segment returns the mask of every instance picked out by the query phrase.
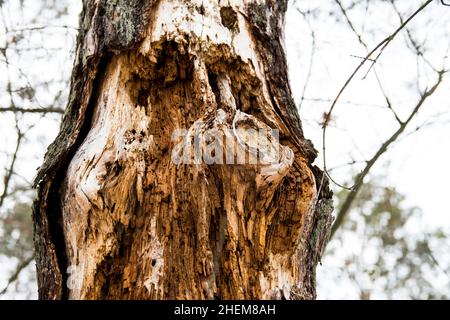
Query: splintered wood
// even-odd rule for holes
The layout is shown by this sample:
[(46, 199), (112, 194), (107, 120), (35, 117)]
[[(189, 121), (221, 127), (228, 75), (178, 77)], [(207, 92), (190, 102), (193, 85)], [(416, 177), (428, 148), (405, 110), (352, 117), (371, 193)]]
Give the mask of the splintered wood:
[[(126, 49), (114, 46), (114, 54), (103, 57), (103, 73), (97, 76), (95, 92), (91, 94), (92, 116), (82, 121), (87, 129), (66, 165), (60, 184), (60, 206), (65, 253), (58, 261), (62, 274), (70, 267), (69, 278), (59, 291), (62, 296), (73, 299), (285, 299), (314, 298), (314, 269), (318, 260), (311, 236), (316, 225), (317, 181), (321, 173), (310, 165), (317, 154), (309, 141), (304, 138), (289, 86), (282, 39), (283, 18), (286, 3), (282, 1), (208, 1), (162, 0), (146, 7), (147, 23), (140, 40)], [(97, 55), (98, 40), (88, 31), (80, 50), (88, 55)], [(51, 190), (51, 182), (41, 184)], [(330, 226), (324, 223), (324, 232)]]

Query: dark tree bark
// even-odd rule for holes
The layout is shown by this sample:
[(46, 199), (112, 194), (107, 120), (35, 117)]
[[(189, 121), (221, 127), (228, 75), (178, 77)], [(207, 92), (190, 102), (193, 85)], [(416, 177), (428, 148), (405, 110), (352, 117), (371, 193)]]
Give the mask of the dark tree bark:
[[(286, 60), (283, 47), (283, 25), (287, 2), (244, 0), (237, 1), (135, 0), (85, 0), (77, 43), (77, 54), (71, 82), (71, 92), (59, 135), (50, 147), (36, 179), (38, 194), (34, 207), (35, 240), (39, 293), (40, 299), (310, 299), (315, 298), (315, 270), (326, 241), (331, 222), (331, 194), (320, 170), (312, 165), (317, 153), (304, 137), (288, 81)], [(188, 145), (195, 134), (213, 130), (240, 142), (234, 147), (253, 156), (263, 152), (253, 136), (242, 134), (249, 128), (266, 132), (265, 142), (280, 150), (276, 163), (212, 164), (175, 164), (176, 146)], [(176, 129), (188, 129), (186, 136), (175, 142), (172, 135)], [(280, 131), (279, 142), (269, 134), (271, 128)], [(232, 148), (220, 141), (227, 153)]]

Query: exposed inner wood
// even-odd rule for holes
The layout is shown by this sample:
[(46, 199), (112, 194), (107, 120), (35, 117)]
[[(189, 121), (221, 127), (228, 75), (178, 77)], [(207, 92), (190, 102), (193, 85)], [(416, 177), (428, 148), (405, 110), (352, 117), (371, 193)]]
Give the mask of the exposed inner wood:
[[(211, 1), (159, 0), (146, 13), (149, 22), (142, 38), (136, 46), (115, 51), (104, 67), (104, 72), (97, 77), (92, 115), (85, 134), (63, 172), (59, 200), (64, 253), (55, 269), (68, 270), (67, 284), (58, 284), (42, 296), (58, 299), (64, 291), (69, 299), (292, 299), (314, 298), (314, 269), (320, 256), (330, 222), (330, 208), (317, 195), (319, 171), (310, 164), (316, 155), (302, 135), (300, 123), (292, 107), (285, 60), (280, 38), (283, 13), (279, 3), (268, 1)], [(96, 55), (97, 39), (87, 31), (80, 55)], [(42, 190), (38, 210), (45, 211), (53, 181), (46, 177), (41, 184)], [(199, 160), (191, 147), (197, 136), (212, 134), (213, 138), (198, 141), (204, 157)], [(128, 43), (128, 32), (115, 42)], [(272, 129), (279, 130), (280, 140), (273, 136)], [(246, 154), (246, 159), (238, 159), (235, 154)], [(227, 159), (234, 164), (216, 164)], [(275, 161), (270, 157), (277, 151)], [(262, 158), (273, 161), (255, 161)]]

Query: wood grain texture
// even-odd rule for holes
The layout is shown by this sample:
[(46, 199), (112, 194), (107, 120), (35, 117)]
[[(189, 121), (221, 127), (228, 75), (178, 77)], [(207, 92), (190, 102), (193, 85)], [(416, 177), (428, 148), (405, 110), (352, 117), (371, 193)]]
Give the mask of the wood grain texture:
[[(36, 182), (39, 187), (34, 213), (39, 290), (41, 299), (308, 299), (315, 298), (315, 269), (326, 241), (331, 221), (331, 194), (318, 168), (312, 166), (316, 153), (310, 141), (305, 139), (288, 82), (286, 60), (283, 48), (283, 22), (286, 5), (285, 1), (196, 1), (174, 0), (146, 1), (101, 1), (85, 1), (69, 103), (59, 136), (50, 148)], [(262, 139), (280, 152), (276, 163), (209, 164), (204, 161), (187, 164), (174, 163), (174, 156), (181, 156), (195, 136), (213, 132), (224, 138), (217, 141), (225, 154), (239, 150), (255, 157), (263, 152), (249, 128), (263, 133)], [(280, 139), (275, 141), (269, 132), (274, 128), (280, 131)], [(176, 129), (186, 129), (184, 136), (172, 139)], [(209, 145), (201, 140), (201, 149), (208, 151)], [(210, 153), (211, 158), (220, 156)]]

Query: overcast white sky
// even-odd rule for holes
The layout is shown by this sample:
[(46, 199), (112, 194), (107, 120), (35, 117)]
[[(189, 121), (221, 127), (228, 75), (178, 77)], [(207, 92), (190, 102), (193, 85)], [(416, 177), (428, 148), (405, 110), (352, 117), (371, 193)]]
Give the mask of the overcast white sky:
[[(415, 121), (410, 126), (408, 132), (413, 131), (421, 123), (434, 120), (435, 124), (411, 135), (405, 134), (389, 151), (375, 168), (374, 172), (388, 170), (387, 175), (390, 183), (408, 196), (408, 202), (425, 210), (425, 224), (436, 226), (444, 224), (450, 225), (450, 205), (447, 185), (450, 178), (450, 170), (448, 166), (450, 159), (450, 87), (448, 79), (426, 104)], [(330, 168), (349, 162), (349, 153), (358, 160), (366, 160), (370, 158), (385, 139), (397, 129), (397, 124), (391, 113), (385, 108), (376, 107), (371, 105), (385, 106), (384, 98), (377, 86), (375, 75), (371, 71), (365, 80), (361, 80), (367, 68), (357, 76), (342, 96), (341, 101), (350, 101), (363, 105), (339, 104), (334, 114), (336, 118), (335, 124), (339, 129), (332, 128), (327, 135), (327, 163)], [(360, 62), (355, 56), (365, 56), (366, 52), (345, 25), (337, 25), (332, 17), (318, 21), (312, 21), (320, 49), (316, 54), (312, 75), (306, 97), (328, 99), (334, 99), (346, 79)], [(405, 37), (401, 34), (384, 52), (376, 67), (385, 88), (393, 101), (399, 115), (405, 117), (418, 100), (418, 93), (409, 87), (417, 80), (416, 63), (413, 56), (405, 49)], [(305, 52), (301, 49), (311, 42), (309, 29), (297, 11), (292, 7), (287, 16), (286, 43), (292, 88), (297, 101), (300, 101), (311, 50)], [(429, 34), (432, 45), (429, 56), (438, 68), (450, 43), (450, 39), (442, 34), (442, 28), (449, 31), (450, 10), (438, 5), (437, 0), (435, 5), (430, 5), (423, 14), (411, 22), (411, 28), (419, 27), (419, 37)], [(322, 132), (317, 122), (323, 112), (327, 111), (332, 103), (305, 101), (300, 112), (307, 137), (312, 139), (317, 149), (321, 150)], [(365, 18), (372, 27), (384, 23), (376, 38), (380, 41), (398, 26), (398, 18), (381, 10)], [(333, 173), (338, 181), (343, 182), (348, 180), (348, 170)], [(417, 8), (422, 1), (404, 1), (406, 8)], [(313, 6), (310, 1), (299, 1), (299, 8), (309, 9)], [(424, 86), (432, 84), (434, 79), (423, 79)], [(423, 30), (424, 20), (433, 22)], [(372, 48), (377, 43), (367, 37)], [(325, 1), (317, 1), (314, 6), (322, 5)], [(355, 21), (362, 20), (355, 15)], [(390, 165), (386, 170), (387, 161)], [(335, 5), (331, 0), (330, 6)]]
[[(373, 173), (383, 173), (388, 177), (386, 183), (395, 186), (406, 195), (408, 204), (424, 209), (424, 220), (416, 227), (419, 233), (422, 227), (450, 226), (450, 205), (447, 185), (450, 180), (450, 147), (450, 112), (450, 87), (448, 79), (432, 99), (430, 99), (410, 127), (411, 131), (418, 125), (433, 118), (433, 125), (410, 135), (406, 134), (389, 151), (375, 167)], [(396, 123), (391, 113), (381, 106), (385, 104), (372, 71), (362, 80), (363, 73), (352, 82), (334, 113), (336, 120), (327, 135), (327, 161), (329, 169), (347, 163), (351, 157), (357, 160), (368, 160), (387, 136), (396, 130)], [(360, 61), (356, 56), (365, 56), (365, 50), (344, 24), (337, 24), (334, 17), (324, 16), (310, 22), (316, 36), (317, 49), (306, 97), (314, 99), (333, 99), (346, 79)], [(417, 77), (416, 60), (405, 47), (405, 38), (401, 34), (386, 50), (376, 65), (376, 69), (400, 116), (406, 116), (418, 99), (414, 86)], [(76, 32), (55, 28), (43, 35), (38, 33), (30, 39), (28, 46), (39, 45), (45, 42), (46, 47), (63, 49), (44, 52), (41, 60), (21, 58), (16, 61), (18, 67), (29, 76), (32, 83), (48, 79), (69, 78), (72, 61), (69, 57), (74, 44)], [(287, 15), (286, 44), (291, 82), (295, 98), (300, 101), (309, 66), (311, 51), (310, 27), (292, 5)], [(419, 39), (427, 35), (431, 44), (428, 57), (439, 65), (450, 43), (448, 32), (450, 28), (450, 8), (442, 8), (437, 1), (411, 23), (411, 28), (418, 28)], [(28, 180), (32, 179), (45, 151), (41, 142), (48, 144), (56, 134), (58, 129), (57, 116), (51, 116), (38, 122), (32, 133), (33, 138), (21, 153), (18, 171)], [(365, 16), (353, 16), (357, 26), (364, 26), (370, 48), (399, 25), (398, 17), (381, 5), (379, 10)], [(329, 109), (330, 102), (305, 100), (300, 111), (306, 136), (312, 139), (317, 149), (321, 150), (322, 131), (318, 123), (323, 113)], [(4, 167), (8, 160), (7, 153), (11, 153), (15, 140), (12, 114), (0, 114), (0, 167)], [(17, 19), (17, 7), (8, 8), (8, 14), (0, 19), (10, 28), (22, 28), (33, 17), (38, 1), (25, 1), (24, 19)], [(71, 1), (70, 14), (62, 20), (51, 17), (51, 12), (45, 13), (38, 23), (78, 27), (78, 13), (81, 8), (81, 1)], [(306, 11), (318, 6), (336, 6), (334, 1), (303, 1), (297, 1), (296, 7)], [(348, 182), (349, 170), (354, 173), (361, 168), (356, 167), (333, 171), (334, 178), (341, 182)], [(400, 9), (406, 13), (421, 5), (421, 1), (404, 0)], [(0, 90), (4, 90), (4, 84), (7, 76), (5, 66), (0, 63)], [(49, 103), (49, 98), (44, 91), (36, 93), (41, 104)], [(433, 79), (424, 76), (420, 78), (422, 87), (432, 83)], [(5, 95), (0, 94), (0, 106), (7, 103)], [(336, 283), (326, 283), (327, 287), (340, 290)], [(20, 77), (20, 71), (17, 67), (11, 77)], [(352, 292), (334, 297), (355, 297)], [(5, 281), (4, 274), (0, 274), (0, 284)], [(5, 40), (5, 34), (0, 34), (0, 43)], [(328, 297), (320, 292), (318, 297)], [(351, 101), (359, 105), (350, 104), (345, 101)], [(319, 158), (317, 163), (320, 167), (322, 163)], [(36, 119), (30, 118), (30, 124)], [(377, 31), (371, 36), (373, 30)]]
[[(386, 185), (394, 186), (406, 196), (406, 205), (420, 207), (423, 211), (423, 220), (413, 220), (408, 227), (419, 237), (426, 230), (438, 227), (450, 228), (450, 203), (448, 199), (448, 191), (450, 152), (450, 82), (448, 78), (436, 93), (424, 106), (405, 134), (389, 150), (372, 170), (373, 174), (386, 176)], [(325, 1), (299, 1), (287, 11), (286, 45), (291, 82), (295, 98), (300, 101), (307, 76), (311, 55), (311, 28), (315, 33), (316, 48), (309, 86), (305, 94), (306, 98), (334, 99), (341, 87), (360, 61), (356, 56), (364, 57), (367, 52), (345, 23), (336, 23), (335, 17), (327, 16), (310, 20), (310, 26), (296, 9), (307, 11), (325, 5)], [(336, 120), (327, 132), (327, 167), (332, 168), (347, 163), (354, 159), (358, 161), (370, 159), (384, 141), (396, 130), (398, 125), (391, 112), (385, 108), (385, 100), (377, 84), (373, 70), (362, 80), (367, 69), (365, 67), (346, 90), (333, 114)], [(382, 55), (375, 68), (399, 116), (404, 120), (419, 99), (414, 84), (418, 78), (415, 57), (406, 46), (406, 38), (403, 32), (392, 42)], [(450, 29), (450, 9), (441, 6), (437, 0), (409, 24), (419, 42), (427, 38), (428, 51), (426, 57), (440, 67), (450, 44), (448, 33)], [(371, 49), (399, 26), (399, 18), (384, 6), (378, 6), (368, 15), (350, 15), (351, 19)], [(329, 258), (324, 265), (318, 267), (318, 298), (358, 298), (359, 290), (345, 278), (339, 279), (339, 267), (343, 262)], [(300, 112), (306, 136), (312, 139), (317, 149), (322, 151), (322, 131), (318, 123), (323, 113), (329, 110), (331, 102), (317, 102), (304, 100)], [(352, 166), (333, 171), (332, 175), (340, 183), (348, 182), (350, 172), (357, 173), (361, 166)], [(450, 292), (450, 279), (442, 272), (430, 280), (437, 289)], [(396, 1), (403, 6), (398, 9), (410, 15), (423, 1)], [(347, 252), (359, 253), (361, 239), (355, 238), (345, 243), (353, 245), (342, 249), (342, 258)], [(430, 87), (435, 79), (420, 68), (420, 87)], [(449, 265), (448, 255), (436, 253), (443, 265)], [(326, 1), (327, 5), (339, 16), (339, 9), (333, 1)], [(361, 260), (370, 261), (374, 253), (367, 250)], [(428, 122), (433, 124), (412, 134), (417, 126)], [(375, 289), (371, 298), (384, 298)], [(323, 153), (316, 162), (321, 167)], [(339, 187), (333, 186), (334, 191), (338, 191)], [(446, 69), (450, 67), (447, 60)]]

